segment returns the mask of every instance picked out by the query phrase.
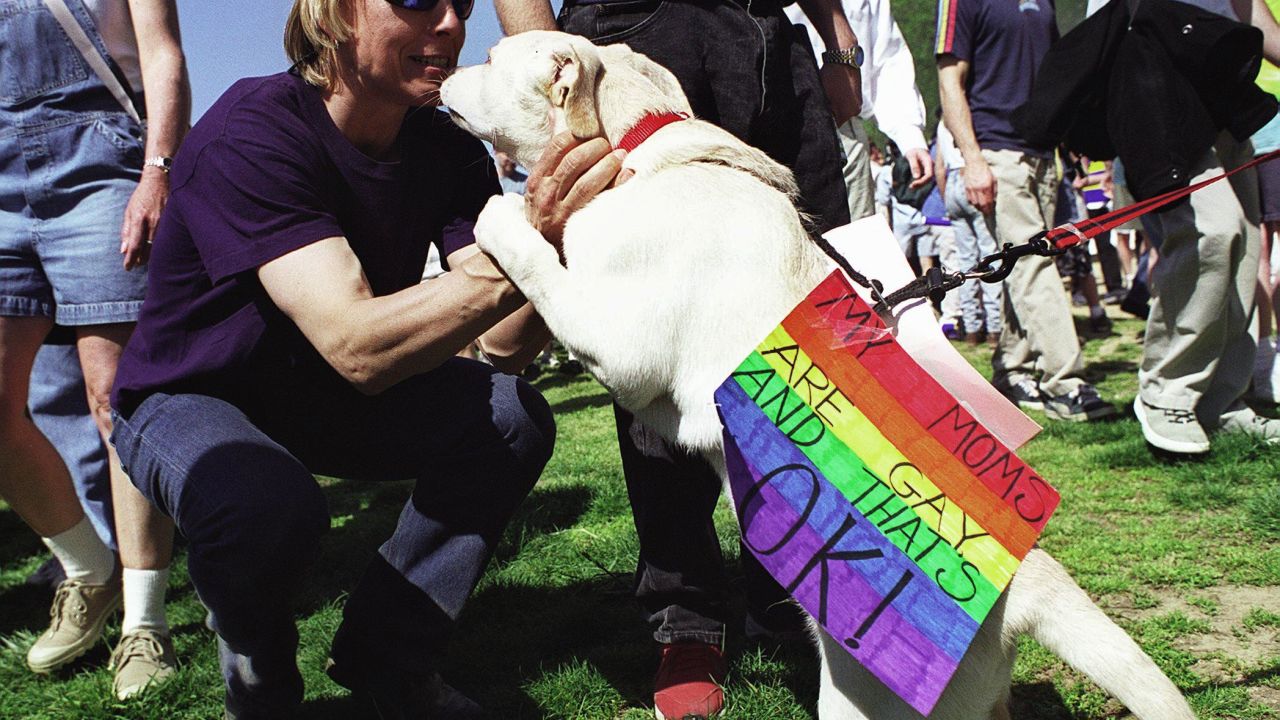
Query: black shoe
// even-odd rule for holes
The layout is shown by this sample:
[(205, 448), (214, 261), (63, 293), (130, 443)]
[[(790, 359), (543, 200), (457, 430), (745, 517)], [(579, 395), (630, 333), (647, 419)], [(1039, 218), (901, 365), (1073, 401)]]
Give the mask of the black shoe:
[(521, 374), (521, 376), (528, 381), (532, 381), (538, 378), (543, 372), (542, 367), (536, 362), (528, 364)]
[(1083, 384), (1075, 390), (1062, 396), (1046, 396), (1044, 406), (1046, 415), (1054, 419), (1076, 421), (1090, 421), (1115, 415), (1117, 411), (1115, 407), (1100, 398), (1095, 388), (1087, 384)]
[(47, 560), (27, 577), (24, 582), (27, 586), (47, 590), (51, 596), (66, 578), (66, 574), (61, 564), (56, 557), (50, 556)]
[(1135, 282), (1132, 286), (1120, 305), (1121, 310), (1142, 319), (1147, 319), (1150, 311), (1149, 301), (1150, 297), (1146, 284), (1141, 282)]
[(1045, 399), (1034, 382), (1028, 379), (1024, 379), (1005, 387), (998, 387), (999, 391), (1008, 399), (1022, 409), (1045, 410)]
[(1121, 303), (1123, 299), (1127, 296), (1128, 290), (1123, 288), (1119, 288), (1109, 291), (1102, 296), (1101, 300), (1104, 305), (1115, 305)]
[(1090, 316), (1089, 323), (1090, 330), (1094, 333), (1102, 335), (1109, 335), (1113, 328), (1113, 324), (1110, 318), (1106, 315)]
[(325, 673), (335, 682), (371, 704), (379, 720), (480, 720), (485, 717), (482, 707), (444, 682), (439, 673), (432, 673), (423, 678), (395, 678), (388, 674), (382, 674), (374, 681), (351, 673), (347, 667), (330, 658), (325, 665)]
[(585, 367), (579, 360), (570, 358), (558, 366), (559, 371), (562, 375), (571, 376), (576, 376), (585, 372)]

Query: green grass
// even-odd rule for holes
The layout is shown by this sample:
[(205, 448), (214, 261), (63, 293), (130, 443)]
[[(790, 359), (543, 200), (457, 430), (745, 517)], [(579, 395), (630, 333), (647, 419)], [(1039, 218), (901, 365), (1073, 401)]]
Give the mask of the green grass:
[[(1280, 453), (1243, 438), (1220, 439), (1207, 459), (1170, 464), (1151, 456), (1130, 410), (1115, 422), (1092, 424), (1053, 423), (1020, 453), (1062, 492), (1062, 504), (1041, 540), (1185, 692), (1202, 719), (1280, 719)], [(537, 382), (557, 412), (558, 448), (541, 482), (517, 514), (471, 604), (446, 666), (451, 682), (484, 702), (497, 718), (645, 719), (656, 657), (647, 626), (629, 591), (637, 547), (619, 464), (608, 398), (594, 381), (550, 377)], [(169, 611), (182, 668), (175, 681), (134, 702), (118, 703), (111, 696), (106, 644), (55, 678), (38, 678), (25, 669), (24, 652), (47, 618), (47, 600), (23, 586), (23, 578), (42, 561), (39, 543), (11, 512), (0, 510), (0, 718), (220, 718), (222, 693), (213, 639), (179, 556), (171, 579)], [(380, 541), (388, 535), (410, 487), (404, 483), (374, 485), (322, 479), (334, 520), (299, 602), (300, 664), (307, 686), (304, 718), (363, 718), (368, 713), (321, 671), (345, 595)], [(767, 652), (741, 643), (741, 605), (736, 602), (729, 632), (728, 720), (813, 718), (817, 663), (804, 647)], [(1024, 641), (1015, 674), (1014, 717), (1071, 720), (1119, 717), (1120, 706), (1031, 641)], [(1125, 409), (1136, 391), (1139, 322), (1118, 321), (1116, 336), (1086, 345), (1087, 370), (1105, 395)], [(736, 577), (736, 527), (723, 502), (717, 516), (723, 550)], [(963, 347), (962, 351), (982, 372), (989, 372), (989, 350)]]

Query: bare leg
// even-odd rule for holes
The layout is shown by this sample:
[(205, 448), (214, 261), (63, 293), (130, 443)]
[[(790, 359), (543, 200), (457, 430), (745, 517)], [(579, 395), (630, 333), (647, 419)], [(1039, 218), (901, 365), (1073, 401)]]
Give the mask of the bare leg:
[(1273, 234), (1276, 230), (1275, 223), (1262, 223), (1262, 238), (1260, 260), (1258, 272), (1258, 292), (1256, 301), (1258, 313), (1260, 338), (1268, 338), (1272, 336), (1275, 326), (1275, 291), (1276, 285), (1272, 277), (1271, 255)]
[(132, 323), (79, 328), (77, 346), (85, 376), (89, 407), (109, 452), (110, 478), (121, 563), (126, 568), (151, 570), (168, 568), (173, 554), (173, 522), (157, 510), (133, 485), (121, 466), (115, 450), (108, 441), (112, 428), (109, 399), (120, 355), (132, 331)]
[(1134, 255), (1135, 249), (1130, 246), (1131, 239), (1137, 238), (1135, 231), (1118, 230), (1113, 235), (1113, 236), (1123, 275), (1127, 283), (1133, 275), (1135, 262)]
[(39, 536), (49, 538), (74, 527), (84, 516), (66, 467), (54, 448), (27, 416), (25, 410), (32, 366), (37, 350), (53, 325), (52, 318), (0, 317), (0, 495)]

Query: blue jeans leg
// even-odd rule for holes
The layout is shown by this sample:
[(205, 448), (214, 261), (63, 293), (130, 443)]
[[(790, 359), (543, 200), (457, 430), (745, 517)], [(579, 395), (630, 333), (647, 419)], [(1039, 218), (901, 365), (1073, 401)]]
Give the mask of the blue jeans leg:
[(712, 517), (722, 486), (713, 469), (701, 458), (675, 448), (615, 404), (615, 415), (623, 469), (639, 542), (639, 552), (635, 582), (636, 597), (654, 628), (654, 639), (661, 643), (695, 640), (719, 645), (723, 642), (727, 608), (728, 584), (720, 547)]
[(250, 415), (220, 400), (199, 395), (151, 396), (128, 418), (118, 418), (114, 441), (136, 486), (174, 520), (189, 540), (189, 572), (219, 637), (228, 708), (239, 718), (288, 717), (300, 702), (302, 689), (294, 661), (297, 639), (289, 607), (329, 518), (313, 472), (359, 480), (418, 479), (396, 527), (349, 598), (333, 651), (343, 664), (379, 681), (412, 682), (434, 671), (455, 622), (517, 505), (529, 492), (551, 454), (555, 429), (547, 403), (526, 383), (477, 362), (454, 359), (435, 371), (405, 381), (376, 397), (319, 392), (305, 383), (265, 402)]
[(205, 396), (153, 394), (127, 418), (117, 416), (112, 440), (132, 481), (147, 498), (172, 519), (188, 541), (188, 570), (196, 591), (209, 612), (208, 625), (217, 633), (228, 711), (239, 719), (289, 717), (302, 699), (302, 680), (294, 661), (298, 638), (292, 615), (292, 599), (328, 525), (326, 502), (310, 471), (287, 450), (260, 431), (240, 410), (221, 400)]
[(106, 448), (88, 408), (85, 384), (75, 344), (45, 344), (38, 351), (30, 380), (28, 405), (33, 421), (51, 442), (67, 466), (83, 509), (100, 538), (113, 550), (117, 549)]
[[(968, 270), (982, 258), (997, 251), (997, 243), (985, 217), (968, 202), (962, 178), (958, 172), (949, 172), (945, 198), (948, 218), (952, 221), (957, 250), (957, 259), (961, 269)], [(962, 287), (962, 315), (967, 332), (976, 332), (984, 327), (988, 333), (999, 333), (1002, 327), (1001, 284), (969, 280)]]

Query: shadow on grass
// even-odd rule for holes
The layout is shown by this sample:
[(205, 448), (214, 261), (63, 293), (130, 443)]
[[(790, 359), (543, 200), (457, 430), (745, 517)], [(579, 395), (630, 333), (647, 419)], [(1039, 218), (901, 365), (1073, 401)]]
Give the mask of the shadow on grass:
[(1034, 718), (1038, 720), (1073, 720), (1076, 716), (1069, 710), (1052, 682), (1043, 681), (1030, 684), (1015, 684), (1012, 689), (1010, 707), (1010, 715), (1015, 718)]
[(20, 517), (16, 512), (6, 508), (0, 511), (0, 567), (9, 568), (33, 555), (44, 553), (44, 548), (38, 537)]
[[(337, 480), (326, 483), (325, 492), (334, 526), (322, 537), (318, 562), (308, 575), (296, 607), (297, 611), (309, 615), (349, 592), (358, 581), (380, 545), (393, 533), (401, 510), (412, 493), (413, 481), (383, 483)], [(535, 538), (574, 525), (590, 505), (593, 495), (589, 488), (581, 486), (560, 486), (556, 487), (537, 487), (516, 510), (495, 552), (495, 558), (500, 561), (518, 555), (526, 543)]]
[(49, 624), (49, 608), (54, 595), (45, 588), (23, 584), (19, 584), (0, 592), (0, 608), (4, 608), (0, 615), (0, 636), (6, 636), (16, 631), (28, 630), (38, 634)]
[(551, 409), (556, 416), (572, 413), (583, 409), (603, 407), (611, 405), (612, 399), (606, 392), (598, 394), (574, 397), (551, 405)]

